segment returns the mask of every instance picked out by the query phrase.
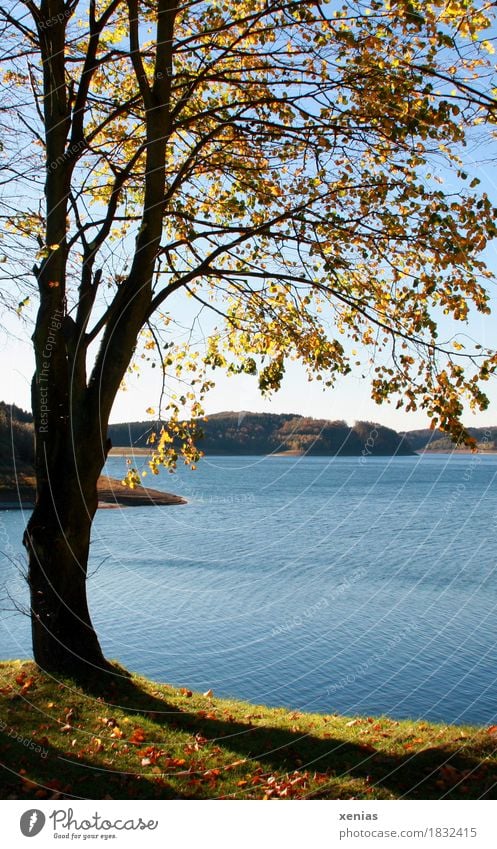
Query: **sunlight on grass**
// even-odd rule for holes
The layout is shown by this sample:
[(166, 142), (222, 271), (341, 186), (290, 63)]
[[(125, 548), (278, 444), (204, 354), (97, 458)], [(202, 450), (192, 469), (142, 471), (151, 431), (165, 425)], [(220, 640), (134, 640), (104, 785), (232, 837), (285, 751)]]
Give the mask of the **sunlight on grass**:
[(485, 729), (396, 720), (385, 717), (348, 717), (310, 714), (258, 706), (158, 684), (137, 676), (119, 678), (98, 691), (88, 691), (68, 680), (56, 681), (43, 674), (33, 662), (12, 661), (0, 664), (2, 783), (2, 798), (136, 798), (339, 799), (446, 798), (495, 798), (497, 726)]

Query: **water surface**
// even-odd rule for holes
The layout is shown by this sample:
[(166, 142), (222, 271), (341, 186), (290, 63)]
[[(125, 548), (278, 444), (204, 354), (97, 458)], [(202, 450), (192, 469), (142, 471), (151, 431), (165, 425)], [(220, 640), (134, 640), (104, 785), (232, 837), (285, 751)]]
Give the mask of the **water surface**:
[[(497, 456), (433, 456), (400, 458), (208, 457), (195, 472), (184, 469), (152, 479), (155, 486), (186, 496), (187, 506), (98, 511), (91, 554), (90, 602), (93, 618), (106, 654), (155, 679), (268, 704), (313, 711), (422, 717), (449, 722), (494, 723), (497, 716), (497, 583), (495, 579), (497, 531)], [(11, 562), (21, 550), (19, 541), (26, 516), (18, 511), (0, 513), (3, 584), (22, 602), (26, 600), (25, 586)], [(29, 622), (18, 613), (3, 613), (0, 630), (0, 657), (30, 656)], [(111, 457), (107, 465), (110, 474), (122, 476), (125, 460)]]

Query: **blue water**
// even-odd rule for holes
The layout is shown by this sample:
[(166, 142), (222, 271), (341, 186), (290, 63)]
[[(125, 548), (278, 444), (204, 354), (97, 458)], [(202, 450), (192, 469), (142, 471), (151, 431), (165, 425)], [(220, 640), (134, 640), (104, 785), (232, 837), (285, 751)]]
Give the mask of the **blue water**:
[[(89, 588), (91, 612), (106, 655), (154, 679), (253, 701), (321, 712), (388, 714), (394, 717), (421, 717), (453, 723), (495, 723), (497, 718), (497, 580), (497, 456), (439, 456), (385, 458), (207, 457), (195, 472), (184, 469), (152, 479), (155, 487), (183, 494), (190, 502), (185, 506), (99, 511), (95, 522)], [(0, 512), (0, 548), (11, 558), (2, 560), (2, 581), (20, 602), (26, 602), (26, 588), (11, 562), (21, 551), (19, 540), (26, 516), (19, 512)], [(29, 622), (22, 614), (3, 612), (0, 625), (0, 657), (30, 656)], [(125, 460), (113, 457), (108, 464), (109, 474), (122, 476)]]

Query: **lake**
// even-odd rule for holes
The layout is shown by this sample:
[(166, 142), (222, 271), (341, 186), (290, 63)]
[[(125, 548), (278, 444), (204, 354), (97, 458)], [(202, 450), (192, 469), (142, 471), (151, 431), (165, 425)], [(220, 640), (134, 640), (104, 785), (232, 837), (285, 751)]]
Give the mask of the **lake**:
[[(165, 472), (150, 485), (186, 496), (186, 506), (133, 508), (99, 511), (94, 526), (89, 585), (90, 609), (106, 655), (154, 679), (250, 701), (326, 713), (388, 714), (393, 717), (419, 717), (451, 723), (495, 723), (497, 718), (497, 582), (495, 578), (497, 543), (497, 456), (467, 455), (384, 458), (262, 457), (207, 457), (194, 472), (183, 467), (174, 476)], [(1, 582), (22, 604), (27, 600), (26, 586), (11, 561), (21, 554), (20, 538), (27, 515), (18, 510), (0, 513)], [(30, 657), (29, 622), (21, 613), (3, 611), (0, 624), (0, 658)], [(106, 465), (110, 475), (122, 477), (126, 460), (113, 456)]]

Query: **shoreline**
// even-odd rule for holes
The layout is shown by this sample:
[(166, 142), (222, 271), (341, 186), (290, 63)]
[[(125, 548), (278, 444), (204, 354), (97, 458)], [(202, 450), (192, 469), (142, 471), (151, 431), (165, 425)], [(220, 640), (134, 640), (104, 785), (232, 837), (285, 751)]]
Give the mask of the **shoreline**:
[[(123, 486), (120, 480), (105, 476), (100, 477), (97, 485), (98, 491), (98, 509), (112, 509), (124, 507), (143, 506), (169, 506), (183, 504), (187, 504), (187, 500), (180, 496), (174, 494), (153, 489), (143, 486), (133, 489)], [(0, 488), (0, 510), (8, 510), (28, 508), (33, 508), (35, 503), (35, 486), (23, 484), (18, 487), (12, 486)]]
[[(284, 451), (272, 452), (268, 454), (264, 454), (237, 452), (226, 453), (219, 452), (206, 454), (207, 457), (251, 457), (255, 456), (274, 457), (313, 457), (344, 458), (351, 459), (364, 457), (364, 454), (350, 454), (344, 453), (336, 454), (314, 453), (302, 451), (295, 449)], [(417, 449), (409, 453), (383, 454), (374, 454), (368, 455), (374, 458), (427, 456), (434, 455), (444, 455), (448, 456), (459, 455), (497, 455), (497, 450), (477, 448), (473, 449), (466, 447), (464, 448), (444, 449)], [(152, 453), (148, 448), (138, 448), (122, 446), (110, 448), (109, 456), (147, 456)]]
[(481, 449), (477, 447), (474, 450), (470, 448), (454, 448), (453, 450), (435, 449), (420, 449), (415, 452), (418, 456), (431, 455), (445, 455), (449, 456), (458, 455), (486, 455), (493, 456), (497, 455), (497, 451), (493, 450)]

